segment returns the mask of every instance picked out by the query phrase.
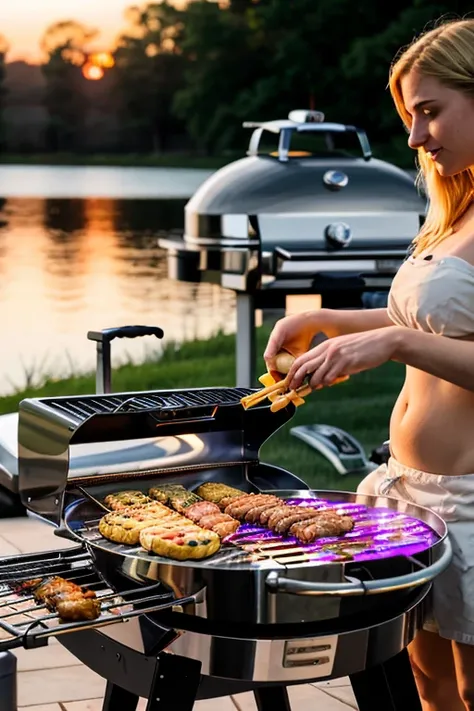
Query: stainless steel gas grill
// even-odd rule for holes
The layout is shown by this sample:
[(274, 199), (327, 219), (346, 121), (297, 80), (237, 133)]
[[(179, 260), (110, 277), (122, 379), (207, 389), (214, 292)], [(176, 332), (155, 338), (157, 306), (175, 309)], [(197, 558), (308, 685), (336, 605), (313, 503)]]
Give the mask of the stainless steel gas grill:
[[(247, 389), (208, 388), (200, 390), (162, 391), (24, 400), (19, 407), (19, 484), (22, 500), (29, 510), (55, 524), (57, 534), (78, 542), (78, 548), (6, 559), (0, 569), (0, 649), (40, 646), (53, 635), (82, 661), (108, 680), (104, 710), (134, 710), (139, 696), (148, 697), (148, 711), (191, 710), (195, 700), (253, 690), (260, 711), (289, 709), (286, 686), (349, 675), (361, 710), (416, 708), (418, 703), (405, 651), (427, 611), (431, 581), (449, 565), (451, 552), (444, 522), (429, 510), (390, 498), (359, 496), (345, 492), (311, 490), (291, 472), (259, 461), (259, 451), (263, 443), (294, 415), (293, 405), (273, 414), (266, 405), (245, 411), (239, 402)], [(224, 483), (245, 492), (270, 492), (289, 504), (352, 516), (354, 528), (342, 536), (321, 538), (305, 545), (290, 535), (281, 535), (260, 524), (244, 524), (221, 542), (220, 550), (205, 559), (180, 561), (150, 553), (139, 546), (114, 543), (104, 538), (98, 530), (106, 495), (132, 489), (147, 493), (151, 487), (174, 483), (194, 491), (204, 483)], [(55, 575), (94, 591), (101, 604), (100, 616), (90, 620), (65, 622), (34, 598), (39, 582)]]
[[(183, 281), (211, 281), (236, 292), (238, 332), (240, 337), (236, 385), (253, 386), (253, 340), (256, 309), (284, 309), (288, 296), (321, 294), (324, 305), (360, 305), (363, 291), (386, 291), (424, 217), (425, 201), (415, 188), (413, 178), (396, 166), (374, 158), (365, 132), (353, 126), (325, 121), (321, 112), (291, 112), (289, 119), (243, 125), (253, 129), (247, 156), (220, 169), (202, 184), (185, 207), (184, 236), (159, 240), (167, 252), (169, 277)], [(358, 142), (357, 154), (352, 148)]]

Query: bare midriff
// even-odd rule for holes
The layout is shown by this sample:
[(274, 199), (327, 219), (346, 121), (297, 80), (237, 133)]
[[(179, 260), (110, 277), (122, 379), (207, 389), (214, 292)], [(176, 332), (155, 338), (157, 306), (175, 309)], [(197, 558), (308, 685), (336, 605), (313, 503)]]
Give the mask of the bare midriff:
[(474, 473), (474, 393), (466, 390), (414, 368), (408, 367), (404, 385), (393, 410), (390, 423), (390, 446), (393, 457), (402, 464), (426, 472), (444, 475), (461, 475)]

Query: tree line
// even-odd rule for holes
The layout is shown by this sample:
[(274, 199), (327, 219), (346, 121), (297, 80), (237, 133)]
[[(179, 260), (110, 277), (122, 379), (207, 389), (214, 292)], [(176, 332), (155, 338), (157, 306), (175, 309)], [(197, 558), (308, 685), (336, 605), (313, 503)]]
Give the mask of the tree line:
[[(472, 3), (465, 0), (397, 0), (386, 4), (377, 0), (230, 0), (225, 5), (205, 0), (195, 0), (180, 10), (166, 1), (128, 8), (126, 24), (113, 52), (114, 64), (99, 82), (85, 80), (81, 66), (87, 57), (87, 47), (97, 32), (73, 20), (58, 22), (47, 29), (42, 39), (44, 87), (43, 104), (47, 117), (43, 147), (48, 151), (81, 151), (90, 109), (102, 112), (117, 127), (112, 149), (120, 152), (161, 153), (178, 148), (210, 154), (243, 149), (249, 137), (242, 129), (242, 121), (284, 118), (293, 108), (315, 108), (324, 112), (328, 120), (354, 124), (366, 129), (373, 143), (393, 152), (403, 152), (406, 139), (387, 90), (388, 68), (396, 52), (440, 18), (455, 18), (472, 14)], [(6, 43), (0, 40), (0, 116), (8, 98), (4, 89)], [(0, 121), (0, 143), (5, 134), (5, 121)]]

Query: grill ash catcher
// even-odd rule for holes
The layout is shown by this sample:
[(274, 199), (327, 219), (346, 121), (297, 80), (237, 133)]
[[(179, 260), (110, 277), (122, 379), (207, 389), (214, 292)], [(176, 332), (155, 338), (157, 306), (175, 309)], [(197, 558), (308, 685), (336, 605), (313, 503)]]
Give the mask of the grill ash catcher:
[[(239, 400), (252, 391), (245, 388), (205, 388), (26, 399), (19, 406), (19, 490), (24, 506), (56, 527), (56, 533), (78, 543), (74, 549), (5, 558), (0, 569), (0, 650), (45, 645), (53, 635), (76, 657), (108, 681), (103, 711), (134, 711), (139, 697), (148, 698), (147, 711), (191, 711), (196, 700), (253, 691), (259, 711), (289, 711), (288, 686), (349, 676), (361, 711), (420, 709), (406, 650), (428, 612), (431, 581), (447, 567), (452, 556), (445, 523), (428, 509), (387, 497), (365, 497), (338, 491), (313, 491), (292, 472), (259, 460), (260, 447), (294, 416), (294, 405), (272, 414), (267, 404), (245, 411)], [(112, 543), (98, 533), (98, 522), (104, 514), (102, 502), (106, 494), (131, 489), (144, 491), (171, 481), (193, 491), (204, 482), (220, 482), (248, 492), (268, 491), (294, 504), (332, 506), (354, 518), (355, 529), (338, 539), (320, 539), (307, 545), (246, 523), (224, 542), (218, 552), (206, 559), (178, 561), (148, 553), (140, 547)], [(102, 602), (102, 614), (93, 621), (63, 622), (20, 590), (22, 581), (58, 574), (96, 591)]]

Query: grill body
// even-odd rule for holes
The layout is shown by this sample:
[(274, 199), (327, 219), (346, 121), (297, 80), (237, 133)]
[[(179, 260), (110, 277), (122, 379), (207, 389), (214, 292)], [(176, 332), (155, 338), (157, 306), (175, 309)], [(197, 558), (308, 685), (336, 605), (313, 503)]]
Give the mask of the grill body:
[[(185, 207), (185, 233), (182, 239), (161, 240), (161, 245), (168, 250), (170, 275), (181, 280), (218, 282), (226, 288), (259, 295), (259, 303), (270, 305), (282, 304), (286, 293), (323, 293), (336, 289), (385, 289), (389, 287), (394, 270), (403, 258), (409, 244), (417, 233), (425, 213), (425, 199), (416, 191), (412, 178), (392, 164), (373, 158), (365, 132), (344, 124), (312, 121), (310, 113), (292, 119), (246, 125), (254, 128), (247, 156), (220, 169), (201, 185)], [(363, 155), (337, 148), (338, 138), (358, 136)], [(280, 142), (276, 152), (265, 150), (263, 137), (269, 135)], [(292, 151), (290, 143), (296, 141), (309, 143), (307, 151)], [(326, 150), (314, 150), (315, 139), (326, 138)]]
[[(237, 328), (242, 346), (237, 348), (237, 385), (247, 387), (254, 383), (255, 345), (255, 311), (263, 309), (285, 309), (291, 296), (292, 306), (303, 297), (308, 309), (308, 296), (318, 295), (324, 306), (362, 306), (365, 292), (386, 292), (425, 216), (426, 200), (415, 187), (413, 178), (392, 164), (373, 158), (365, 132), (349, 125), (314, 120), (314, 112), (297, 112), (288, 120), (245, 124), (254, 129), (247, 156), (220, 169), (201, 185), (185, 207), (185, 227), (183, 235), (158, 240), (167, 255), (169, 278), (180, 281), (216, 283), (236, 293)], [(359, 139), (361, 151), (339, 150), (337, 146), (342, 138)], [(264, 136), (270, 136), (278, 145), (274, 151), (265, 148)], [(290, 150), (295, 141), (309, 144), (306, 150)], [(324, 139), (326, 147), (322, 150), (313, 144)]]
[[(24, 505), (56, 526), (56, 533), (82, 543), (78, 550), (15, 557), (3, 563), (0, 573), (0, 648), (41, 646), (54, 635), (82, 661), (109, 680), (104, 709), (133, 709), (138, 696), (148, 696), (148, 711), (159, 711), (172, 703), (184, 711), (192, 708), (195, 700), (253, 689), (260, 711), (289, 709), (285, 686), (349, 675), (362, 711), (372, 711), (366, 692), (376, 682), (385, 708), (397, 711), (407, 704), (407, 695), (396, 702), (389, 676), (404, 674), (416, 702), (404, 650), (422, 623), (429, 606), (430, 582), (448, 566), (451, 555), (444, 522), (429, 510), (385, 497), (362, 497), (344, 492), (312, 491), (291, 472), (259, 461), (261, 445), (294, 415), (293, 405), (273, 415), (267, 405), (244, 411), (239, 399), (250, 391), (235, 387), (25, 400), (19, 406), (19, 487)], [(174, 482), (191, 489), (206, 481), (224, 482), (248, 492), (271, 491), (287, 501), (337, 507), (355, 516), (354, 538), (337, 543), (328, 539), (307, 547), (241, 526), (235, 539), (207, 560), (178, 562), (150, 554), (140, 549), (110, 543), (97, 535), (97, 523), (103, 512), (101, 502), (107, 493), (133, 488), (145, 491), (154, 484)], [(94, 585), (104, 600), (103, 615), (93, 622), (61, 623), (55, 616), (36, 609), (30, 595), (18, 609), (14, 582), (52, 573)]]

